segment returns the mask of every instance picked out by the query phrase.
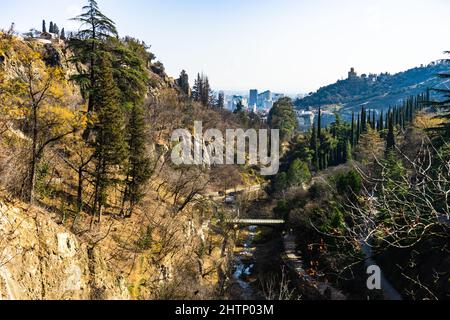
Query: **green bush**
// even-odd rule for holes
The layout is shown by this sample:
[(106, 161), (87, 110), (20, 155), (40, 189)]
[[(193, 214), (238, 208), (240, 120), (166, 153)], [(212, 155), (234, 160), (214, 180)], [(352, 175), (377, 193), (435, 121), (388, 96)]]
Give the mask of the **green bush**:
[(352, 170), (347, 173), (341, 173), (335, 177), (335, 184), (338, 192), (342, 195), (347, 195), (351, 197), (360, 193), (362, 185), (362, 181), (360, 175), (356, 171)]
[(311, 173), (307, 164), (299, 159), (295, 159), (292, 163), (288, 171), (287, 178), (288, 176), (288, 182), (291, 187), (294, 187), (302, 185), (302, 184), (310, 181), (311, 179)]
[(143, 250), (144, 251), (150, 249), (152, 245), (153, 241), (152, 234), (153, 230), (151, 227), (147, 227), (147, 229), (141, 234), (140, 238), (136, 241), (136, 245), (139, 250)]

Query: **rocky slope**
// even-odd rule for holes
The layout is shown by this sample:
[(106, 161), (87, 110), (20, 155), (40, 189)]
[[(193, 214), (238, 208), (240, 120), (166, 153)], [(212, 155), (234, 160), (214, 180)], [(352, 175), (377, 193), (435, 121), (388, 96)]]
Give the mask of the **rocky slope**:
[(19, 203), (14, 204), (0, 201), (0, 299), (31, 300), (108, 299), (129, 299), (129, 295), (123, 278), (112, 273), (108, 266), (101, 257), (101, 252), (97, 249), (88, 247), (85, 243), (80, 243), (76, 237), (63, 227), (58, 225), (45, 213), (34, 207), (26, 207)]

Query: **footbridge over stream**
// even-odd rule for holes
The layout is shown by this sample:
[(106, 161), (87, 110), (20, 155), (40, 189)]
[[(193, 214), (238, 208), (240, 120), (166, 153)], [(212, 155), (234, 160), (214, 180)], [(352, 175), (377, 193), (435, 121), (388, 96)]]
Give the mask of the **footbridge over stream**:
[(285, 221), (280, 219), (232, 219), (227, 221), (228, 224), (242, 226), (281, 226), (285, 224)]

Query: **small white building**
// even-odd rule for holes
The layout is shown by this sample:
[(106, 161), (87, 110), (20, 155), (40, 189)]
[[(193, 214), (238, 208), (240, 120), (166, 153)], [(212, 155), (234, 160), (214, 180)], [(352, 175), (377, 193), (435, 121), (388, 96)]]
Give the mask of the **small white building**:
[(39, 38), (41, 39), (48, 40), (55, 40), (59, 39), (59, 35), (52, 33), (47, 32), (43, 32), (41, 33)]

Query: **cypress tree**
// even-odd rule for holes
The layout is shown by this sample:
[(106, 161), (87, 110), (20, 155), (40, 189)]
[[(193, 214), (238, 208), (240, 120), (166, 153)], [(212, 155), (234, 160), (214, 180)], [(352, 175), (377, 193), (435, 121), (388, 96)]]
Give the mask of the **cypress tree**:
[(396, 118), (397, 112), (396, 110), (398, 109), (395, 107), (393, 107), (392, 113), (392, 117), (393, 125), (396, 126), (397, 122)]
[(381, 111), (379, 122), (378, 127), (379, 125), (378, 129), (379, 131), (383, 131), (384, 129), (384, 113), (385, 112)]
[(55, 22), (53, 25), (53, 33), (59, 36), (59, 28)]
[(46, 22), (44, 19), (42, 22), (42, 32), (45, 33), (47, 32), (46, 23)]
[(391, 112), (388, 116), (388, 132), (386, 140), (386, 152), (388, 152), (394, 149), (395, 145), (395, 139), (394, 126), (395, 128), (394, 121), (394, 114), (392, 113)]
[(188, 96), (190, 95), (190, 88), (189, 81), (189, 77), (185, 70), (182, 70), (179, 78), (177, 81), (177, 83), (183, 93)]
[(323, 170), (326, 170), (328, 167), (328, 159), (329, 153), (323, 153)]
[(325, 169), (325, 165), (324, 156), (323, 152), (319, 149), (319, 171)]
[(313, 154), (313, 160), (312, 158), (313, 163), (312, 163), (316, 171), (319, 171), (320, 169), (319, 158), (318, 143), (318, 139), (317, 132), (315, 124), (313, 127), (310, 144), (310, 149), (312, 150)]
[(61, 32), (60, 37), (62, 40), (66, 40), (65, 29), (66, 28), (62, 28)]
[(322, 137), (322, 118), (321, 107), (319, 107), (318, 116), (318, 132), (317, 136), (319, 141), (321, 141)]
[(54, 26), (52, 20), (49, 25), (49, 33), (53, 33), (54, 31)]
[(352, 152), (353, 148), (350, 141), (347, 141), (346, 146), (346, 147), (344, 155), (344, 163), (346, 163), (352, 160)]
[(396, 107), (395, 110), (396, 110), (395, 115), (395, 121), (394, 125), (397, 126), (400, 124), (400, 108)]
[(355, 145), (355, 114), (353, 110), (352, 115), (351, 132), (351, 141), (350, 139), (352, 147), (356, 146)]
[(372, 129), (375, 130), (376, 130), (376, 113), (374, 110), (372, 113)]
[(418, 104), (420, 104), (418, 100), (417, 100), (415, 104), (412, 104), (410, 105), (408, 117), (409, 117), (409, 122), (413, 122), (414, 118), (415, 110)]
[(361, 131), (361, 127), (360, 114), (358, 114), (357, 123), (356, 141), (356, 144), (358, 144), (360, 139)]
[(362, 107), (361, 114), (361, 133), (366, 131), (367, 129), (367, 118), (366, 111), (364, 107)]
[(401, 122), (400, 120), (401, 124), (401, 126), (404, 130), (406, 127), (406, 121), (407, 123), (406, 114), (407, 116), (406, 112), (406, 108), (402, 108), (400, 114)]

